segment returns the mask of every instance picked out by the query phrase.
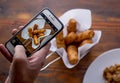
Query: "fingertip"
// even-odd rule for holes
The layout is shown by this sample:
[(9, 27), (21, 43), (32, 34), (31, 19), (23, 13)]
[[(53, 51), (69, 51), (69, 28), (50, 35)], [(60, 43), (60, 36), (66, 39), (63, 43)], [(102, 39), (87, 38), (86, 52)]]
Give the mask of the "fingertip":
[(2, 44), (0, 44), (0, 52), (4, 49), (4, 45)]
[(16, 52), (20, 53), (25, 52), (25, 50), (23, 46), (22, 45), (19, 45), (15, 46), (15, 52), (18, 53)]
[(25, 48), (21, 45), (16, 45), (15, 47), (16, 51), (18, 49), (23, 49)]
[(19, 26), (18, 28), (19, 30), (23, 28), (25, 26)]
[(12, 31), (12, 35), (15, 35), (13, 34), (17, 33), (18, 30), (17, 29), (13, 29)]
[(27, 56), (26, 56), (24, 47), (22, 45), (18, 45), (15, 47), (15, 51), (13, 59), (14, 66), (19, 67), (17, 66), (22, 66), (26, 65), (27, 61)]
[(23, 26), (19, 26), (18, 29), (15, 29), (17, 28), (13, 29), (11, 33), (13, 34), (11, 35), (13, 35), (19, 31), (19, 30), (23, 28)]
[(0, 43), (0, 47), (3, 47), (4, 45)]
[(0, 44), (0, 51), (4, 57), (8, 59), (8, 61), (12, 62), (12, 55), (10, 55), (10, 54), (3, 44)]
[(3, 44), (0, 44), (0, 52), (3, 46)]
[(17, 58), (26, 58), (25, 50), (23, 46), (21, 45), (17, 45), (15, 48), (15, 50), (14, 57)]
[(1, 47), (1, 46), (4, 44), (0, 44), (0, 49)]

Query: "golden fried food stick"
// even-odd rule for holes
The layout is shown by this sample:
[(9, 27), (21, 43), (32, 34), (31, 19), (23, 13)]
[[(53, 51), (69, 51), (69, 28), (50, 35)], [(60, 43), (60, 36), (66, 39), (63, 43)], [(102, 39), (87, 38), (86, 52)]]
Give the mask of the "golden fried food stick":
[(74, 32), (70, 32), (65, 38), (65, 42), (67, 45), (75, 41), (75, 40), (77, 36), (78, 35)]
[(43, 33), (47, 30), (45, 29), (38, 29), (40, 30), (35, 30), (34, 29), (33, 34), (37, 35), (38, 34), (42, 34), (40, 33), (45, 34)]
[(74, 19), (70, 19), (68, 23), (67, 29), (68, 33), (73, 32), (77, 33), (76, 32), (77, 21)]
[(93, 30), (87, 30), (83, 32), (78, 34), (77, 35), (75, 42), (80, 42), (86, 39), (90, 39), (93, 38), (94, 34), (95, 34)]
[(63, 35), (63, 31), (62, 31), (56, 36), (56, 40), (57, 48), (62, 48), (62, 46), (65, 50), (66, 48), (65, 41)]
[(76, 46), (74, 45), (69, 45), (67, 48), (67, 54), (68, 52), (67, 56), (68, 54), (68, 59), (71, 65), (72, 63), (73, 65), (77, 63), (78, 61), (78, 50)]
[(34, 39), (33, 37), (34, 41), (34, 44), (37, 45), (39, 44), (37, 36), (38, 35), (34, 35)]
[(37, 30), (38, 26), (37, 24), (34, 24), (33, 30)]
[(37, 35), (38, 34), (38, 30), (33, 30), (33, 35)]
[(33, 37), (32, 30), (32, 28), (28, 28), (29, 36), (32, 37)]
[(39, 38), (40, 36), (44, 36), (44, 33), (38, 33), (37, 37)]
[(38, 29), (38, 33), (43, 33), (47, 30), (45, 29), (43, 29), (43, 28), (39, 30)]
[(92, 39), (85, 39), (87, 40), (83, 40), (80, 44), (79, 46), (81, 46), (85, 44), (92, 44), (93, 43)]

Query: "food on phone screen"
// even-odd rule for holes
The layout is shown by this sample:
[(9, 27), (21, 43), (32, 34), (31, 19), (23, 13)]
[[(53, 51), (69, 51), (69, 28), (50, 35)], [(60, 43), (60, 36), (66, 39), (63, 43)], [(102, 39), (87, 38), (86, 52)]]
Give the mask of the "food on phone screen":
[(32, 37), (34, 40), (34, 44), (37, 45), (39, 44), (39, 42), (38, 38), (42, 36), (44, 36), (44, 32), (47, 30), (43, 28), (42, 29), (38, 29), (38, 25), (36, 24), (34, 24), (33, 30), (32, 28), (28, 28), (29, 37)]
[(32, 30), (32, 28), (28, 28), (29, 36), (32, 37), (33, 37)]
[(34, 24), (33, 30), (37, 30), (38, 26), (37, 24)]
[(38, 39), (36, 35), (35, 34), (33, 40), (34, 38), (34, 44), (37, 45), (39, 44)]
[(120, 83), (120, 64), (116, 64), (109, 67), (106, 67), (103, 72), (103, 76), (105, 80), (105, 83)]
[(44, 33), (46, 30), (42, 28), (43, 29), (38, 30), (38, 33)]
[(72, 64), (76, 64), (78, 61), (78, 50), (76, 46), (74, 45), (70, 45), (67, 47), (68, 59), (71, 65)]

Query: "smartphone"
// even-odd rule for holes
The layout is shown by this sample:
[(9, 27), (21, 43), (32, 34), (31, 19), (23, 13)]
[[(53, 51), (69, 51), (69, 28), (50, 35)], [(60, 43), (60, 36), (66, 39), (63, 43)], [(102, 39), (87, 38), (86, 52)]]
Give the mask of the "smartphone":
[(61, 21), (47, 8), (45, 8), (39, 12), (31, 21), (27, 24), (18, 32), (11, 38), (5, 43), (5, 46), (12, 56), (13, 54), (14, 56), (14, 49), (16, 45), (23, 45), (26, 50), (26, 54), (28, 58), (30, 56), (38, 50), (42, 48), (45, 45), (52, 39), (63, 29), (63, 25)]

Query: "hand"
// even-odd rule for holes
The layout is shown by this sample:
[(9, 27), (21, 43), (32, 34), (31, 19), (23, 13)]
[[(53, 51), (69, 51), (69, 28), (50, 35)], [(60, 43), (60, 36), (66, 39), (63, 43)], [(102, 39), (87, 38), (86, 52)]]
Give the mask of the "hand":
[[(13, 58), (9, 56), (11, 56), (2, 44), (0, 46), (0, 50), (2, 54), (6, 57), (7, 57), (7, 59), (12, 61), (9, 72), (8, 79), (7, 77), (6, 83), (33, 83), (37, 76), (39, 72), (39, 71), (43, 64), (46, 56), (49, 50), (50, 46), (50, 44), (48, 44), (40, 50), (35, 53), (30, 57), (27, 58), (26, 56), (24, 47), (20, 45), (17, 45), (15, 48), (15, 53), (13, 59), (13, 60), (11, 59)], [(17, 32), (17, 30), (13, 30), (12, 32), (15, 33), (13, 32)]]

